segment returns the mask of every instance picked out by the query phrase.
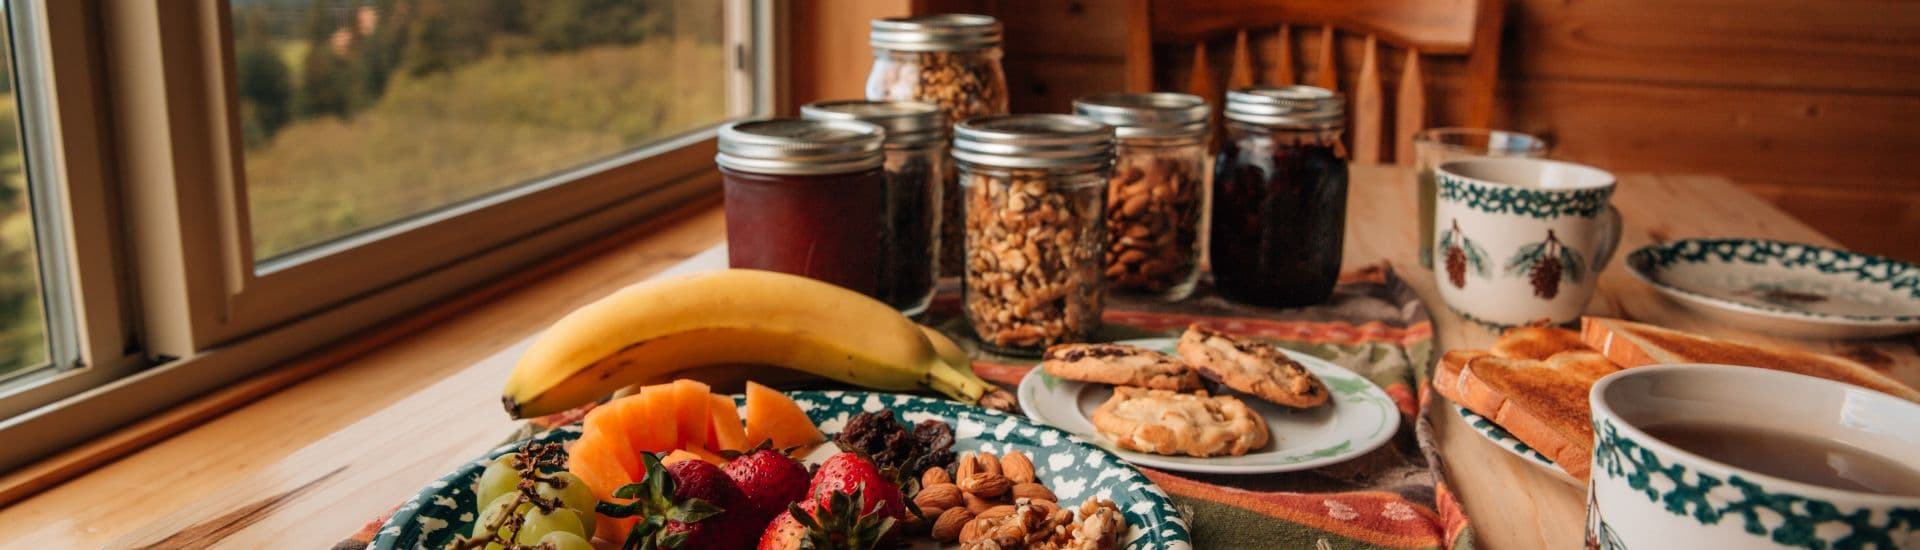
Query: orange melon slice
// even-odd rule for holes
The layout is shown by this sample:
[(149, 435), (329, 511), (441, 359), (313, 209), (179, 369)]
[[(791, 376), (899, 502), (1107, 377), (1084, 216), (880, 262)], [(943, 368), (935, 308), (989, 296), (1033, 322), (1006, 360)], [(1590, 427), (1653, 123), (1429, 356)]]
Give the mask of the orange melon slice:
[(707, 443), (706, 437), (710, 420), (710, 387), (703, 383), (688, 379), (678, 379), (671, 384), (674, 397), (673, 417), (679, 441), (677, 449), (705, 447)]
[(616, 406), (619, 415), (623, 417), (629, 444), (635, 452), (667, 452), (679, 447), (678, 424), (670, 421), (662, 422), (661, 418), (671, 418), (676, 405), (675, 396), (670, 384), (647, 386), (641, 393), (609, 402), (601, 407)]
[[(568, 470), (581, 478), (597, 499), (610, 502), (622, 501), (611, 496), (621, 486), (637, 481), (627, 470), (628, 466), (622, 463), (621, 455), (633, 456), (623, 437), (606, 438), (605, 432), (587, 432), (577, 441), (569, 454)], [(626, 535), (638, 522), (638, 518), (614, 518), (602, 516), (594, 528), (597, 535), (608, 540), (625, 540)]]
[(750, 448), (739, 412), (732, 398), (725, 395), (714, 394), (709, 396), (711, 402), (709, 408), (710, 417), (708, 443), (707, 448), (717, 450), (745, 451)]
[(697, 454), (685, 449), (677, 449), (660, 458), (662, 465), (669, 465), (680, 462), (689, 461), (704, 461), (704, 458)]
[(781, 449), (809, 445), (822, 441), (826, 438), (798, 405), (779, 391), (749, 381), (746, 386), (745, 431), (749, 445), (756, 445), (761, 442), (771, 440), (775, 448)]

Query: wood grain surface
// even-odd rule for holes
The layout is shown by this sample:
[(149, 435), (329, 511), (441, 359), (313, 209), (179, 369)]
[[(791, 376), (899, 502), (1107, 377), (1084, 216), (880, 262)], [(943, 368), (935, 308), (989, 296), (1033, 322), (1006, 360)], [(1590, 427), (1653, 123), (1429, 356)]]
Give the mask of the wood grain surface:
[[(515, 425), (498, 409), (497, 391), (527, 338), (573, 308), (695, 256), (722, 241), (724, 228), (717, 208), (619, 246), (470, 309), (177, 436), (0, 511), (0, 528), (21, 548), (166, 547), (325, 547), (415, 493), (424, 484), (496, 444)], [(1582, 490), (1551, 478), (1474, 434), (1455, 416), (1436, 406), (1434, 418), (1452, 481), (1474, 519), (1481, 547), (1496, 549), (1576, 548), (1582, 529)], [(1704, 235), (1749, 235), (1827, 243), (1824, 236), (1719, 177), (1624, 175), (1616, 201), (1627, 222), (1622, 254), (1654, 240)], [(1442, 348), (1486, 346), (1496, 335), (1447, 313), (1434, 292), (1432, 275), (1414, 263), (1413, 174), (1404, 168), (1361, 165), (1353, 168), (1346, 259), (1349, 268), (1387, 259), (1429, 302)], [(1663, 299), (1614, 265), (1603, 273), (1599, 295), (1588, 310), (1741, 340), (1768, 341), (1865, 357), (1909, 384), (1920, 382), (1920, 342), (1911, 337), (1863, 342), (1791, 342), (1732, 332)], [(693, 263), (718, 266), (722, 259), (712, 254)]]

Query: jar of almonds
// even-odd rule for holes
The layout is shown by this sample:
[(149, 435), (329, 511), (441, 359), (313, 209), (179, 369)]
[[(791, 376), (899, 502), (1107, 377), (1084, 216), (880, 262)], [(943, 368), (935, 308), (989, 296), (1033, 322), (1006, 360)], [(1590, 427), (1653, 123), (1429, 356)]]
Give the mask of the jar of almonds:
[(966, 246), (963, 307), (979, 340), (990, 350), (1032, 356), (1049, 345), (1088, 340), (1098, 329), (1104, 301), (1105, 196), (1112, 163), (1113, 128), (1087, 118), (1067, 115), (1035, 114), (975, 118), (955, 125), (954, 153), (960, 173)]
[(1172, 302), (1191, 295), (1200, 274), (1200, 233), (1209, 188), (1205, 169), (1209, 108), (1201, 97), (1174, 93), (1115, 93), (1083, 97), (1074, 102), (1075, 113), (1116, 127), (1115, 167), (1107, 185), (1107, 237), (1104, 272), (1109, 289), (1121, 293), (1151, 294)]
[[(870, 43), (876, 58), (866, 84), (867, 100), (913, 100), (939, 104), (950, 124), (978, 116), (1008, 114), (1008, 92), (1001, 60), (1002, 25), (994, 18), (980, 15), (942, 14), (938, 15), (878, 19), (871, 22)], [(958, 276), (961, 270), (962, 240), (960, 224), (945, 224), (942, 229), (939, 263), (941, 276)], [(942, 210), (947, 221), (960, 218), (960, 196), (951, 172), (944, 188)]]

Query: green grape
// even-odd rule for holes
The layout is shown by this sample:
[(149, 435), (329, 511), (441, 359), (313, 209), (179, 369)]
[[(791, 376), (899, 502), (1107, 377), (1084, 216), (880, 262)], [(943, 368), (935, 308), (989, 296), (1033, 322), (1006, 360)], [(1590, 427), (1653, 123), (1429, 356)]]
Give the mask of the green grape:
[[(532, 545), (548, 534), (559, 532), (569, 533), (584, 538), (587, 530), (581, 523), (578, 514), (568, 508), (558, 508), (551, 514), (540, 511), (530, 503), (521, 502), (513, 507), (513, 513), (524, 517), (512, 539), (519, 545)], [(520, 499), (516, 492), (497, 497), (486, 506), (475, 523), (474, 531), (475, 535), (486, 526), (500, 524), (495, 535), (503, 538), (508, 534), (503, 522), (499, 522), (501, 516)], [(486, 547), (490, 550), (502, 547), (498, 543), (491, 543)]]
[(558, 472), (548, 477), (563, 482), (566, 488), (556, 488), (544, 481), (536, 484), (536, 492), (540, 497), (550, 499), (558, 499), (564, 507), (575, 512), (583, 526), (591, 529), (597, 521), (597, 515), (594, 510), (598, 500), (582, 479), (569, 472)]
[(516, 498), (515, 494), (510, 493), (501, 495), (487, 502), (485, 506), (480, 508), (481, 512), (476, 519), (470, 536), (477, 536), (485, 526), (496, 524), (501, 516), (505, 514)]
[(544, 536), (539, 540), (539, 544), (546, 545), (546, 550), (593, 550), (593, 547), (589, 541), (581, 536), (568, 532), (553, 532)]
[(515, 492), (521, 479), (518, 470), (514, 467), (515, 459), (515, 453), (509, 453), (501, 456), (492, 461), (486, 468), (476, 484), (476, 502), (483, 503), (489, 503), (499, 496)]
[(585, 531), (576, 512), (563, 508), (557, 508), (549, 515), (529, 505), (524, 505), (525, 520), (514, 539), (517, 544), (531, 546), (548, 534), (564, 532), (584, 537)]

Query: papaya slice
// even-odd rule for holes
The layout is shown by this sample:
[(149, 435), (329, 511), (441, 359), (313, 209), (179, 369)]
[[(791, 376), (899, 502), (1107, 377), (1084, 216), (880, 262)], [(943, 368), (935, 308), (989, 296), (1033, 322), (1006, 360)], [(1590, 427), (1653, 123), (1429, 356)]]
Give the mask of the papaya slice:
[(811, 445), (825, 440), (825, 436), (795, 402), (778, 391), (753, 382), (748, 382), (746, 386), (745, 431), (749, 446), (771, 440), (775, 448), (783, 449)]
[(662, 418), (671, 418), (676, 406), (674, 392), (670, 383), (645, 387), (641, 393), (610, 402), (601, 407), (614, 406), (618, 408), (618, 414), (623, 417), (628, 441), (634, 452), (649, 452), (658, 453), (667, 452), (679, 447), (678, 423), (669, 421), (663, 423)]

